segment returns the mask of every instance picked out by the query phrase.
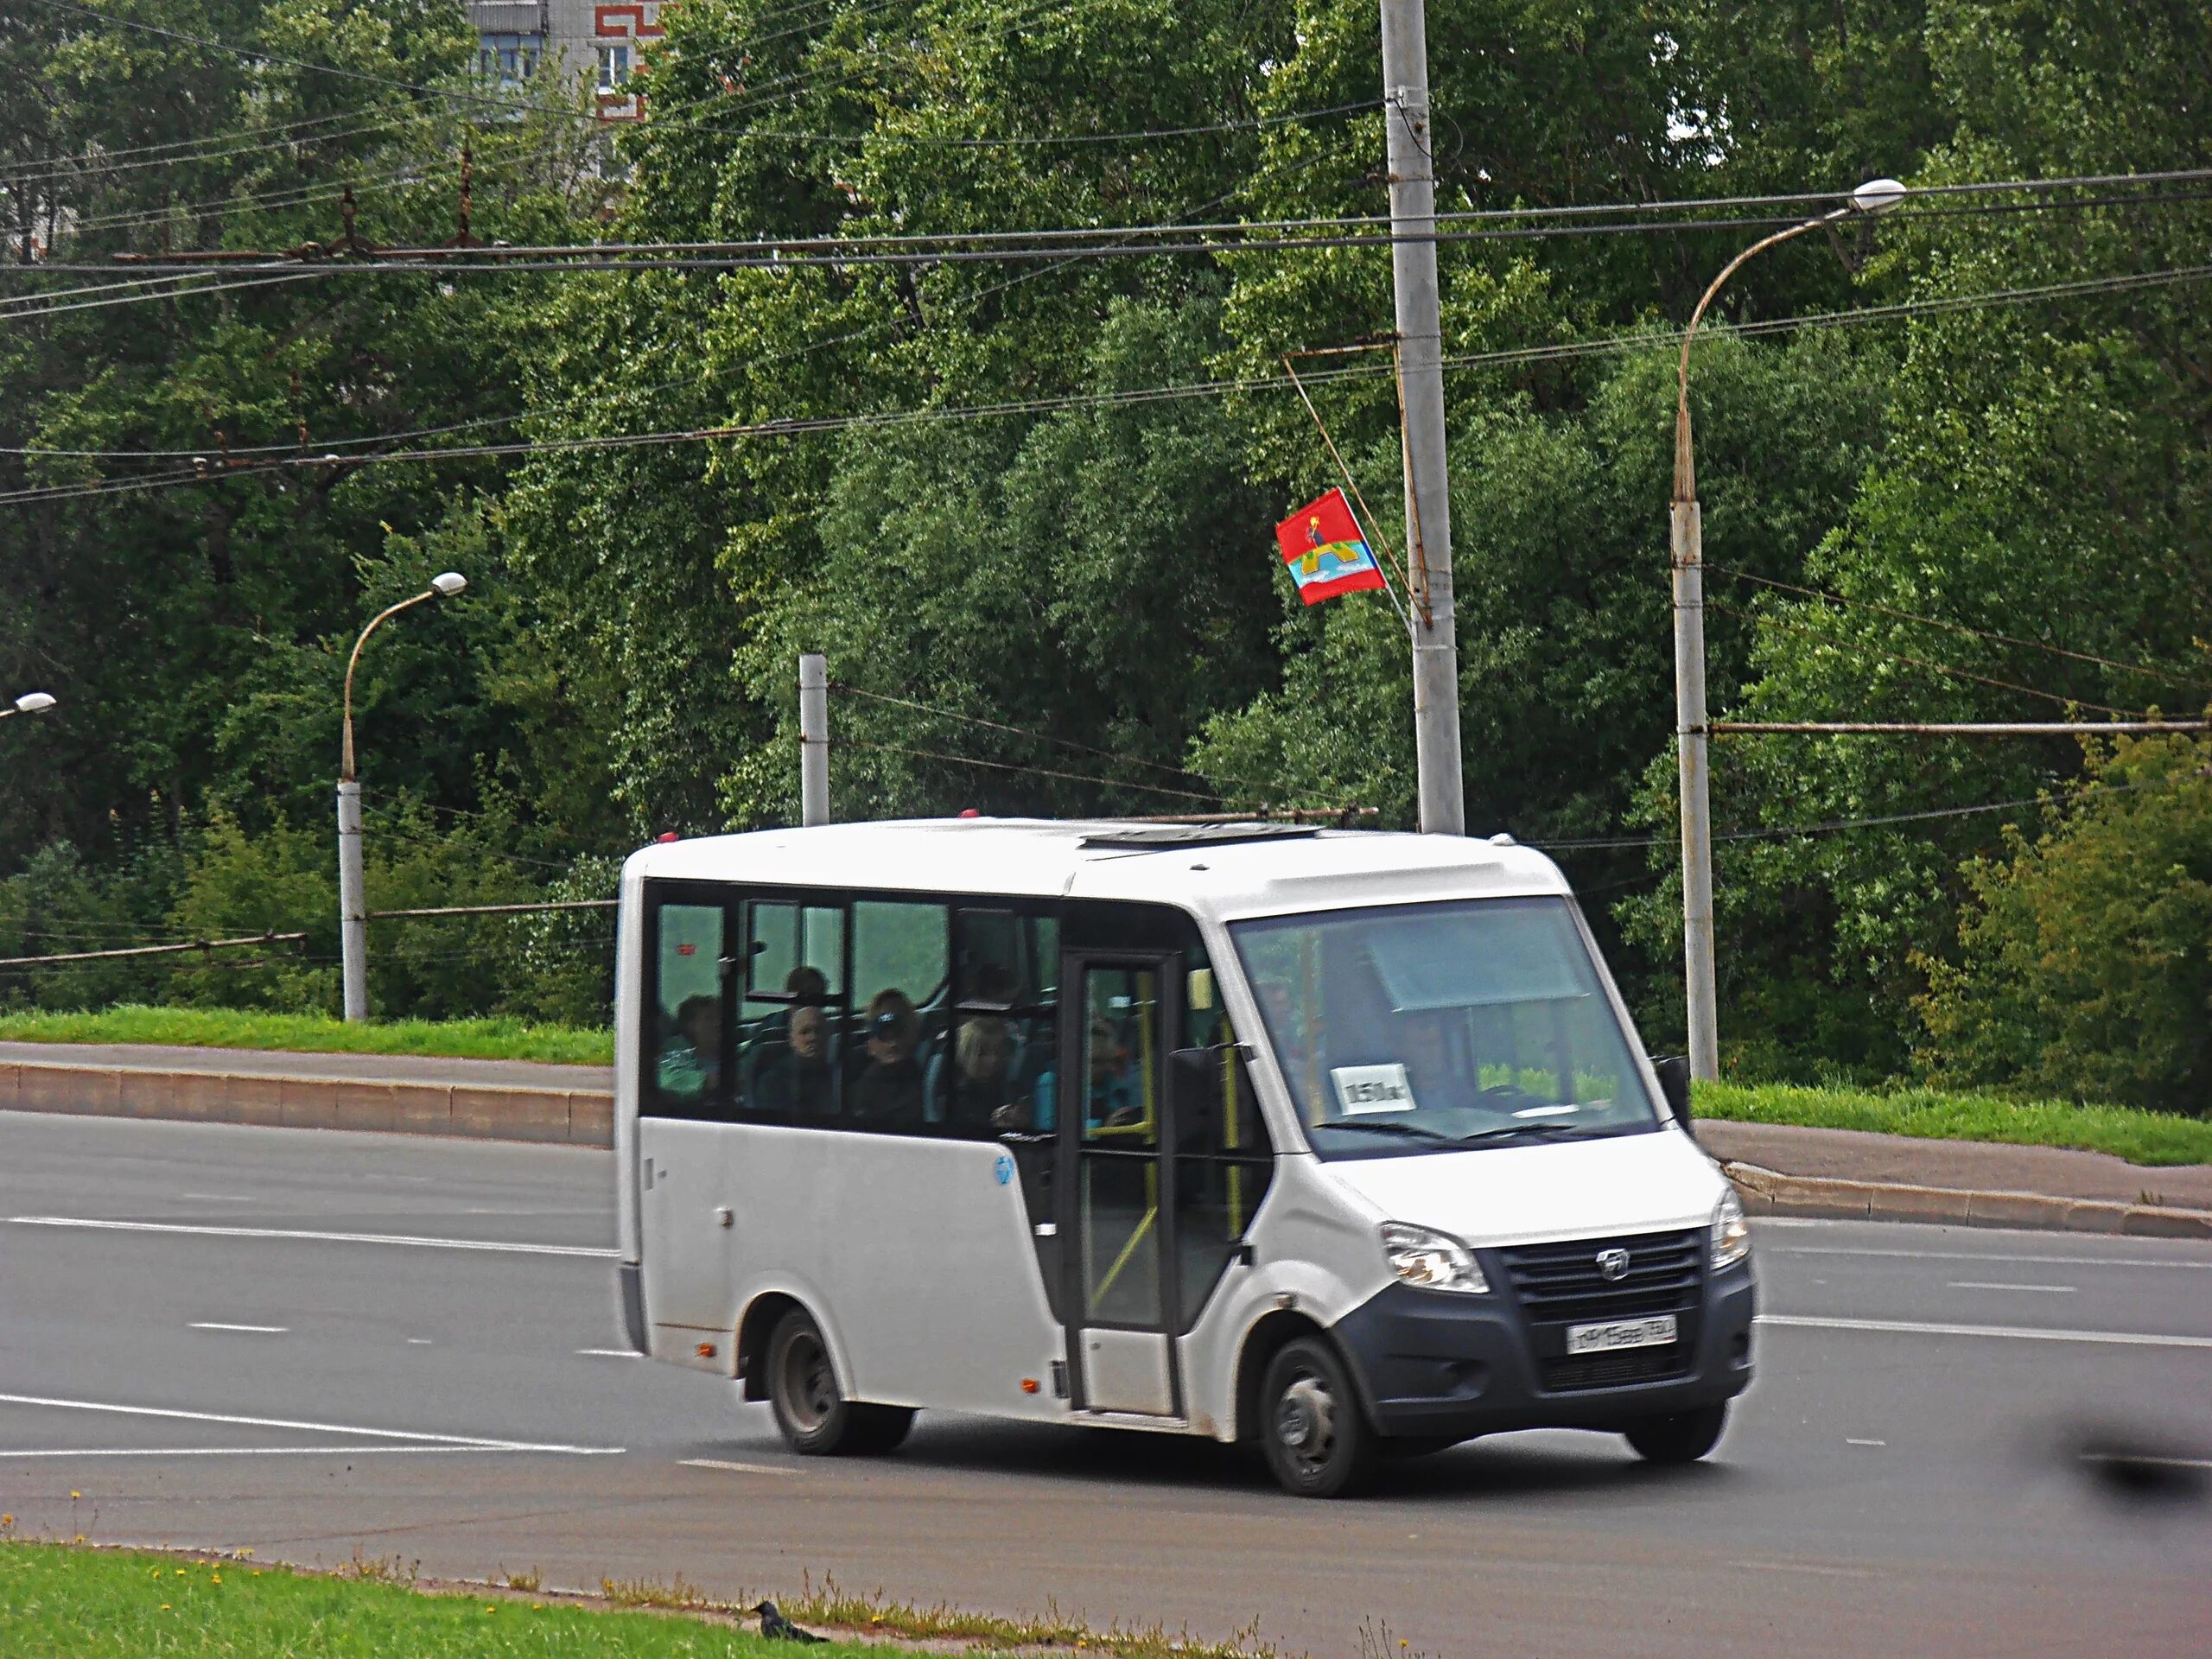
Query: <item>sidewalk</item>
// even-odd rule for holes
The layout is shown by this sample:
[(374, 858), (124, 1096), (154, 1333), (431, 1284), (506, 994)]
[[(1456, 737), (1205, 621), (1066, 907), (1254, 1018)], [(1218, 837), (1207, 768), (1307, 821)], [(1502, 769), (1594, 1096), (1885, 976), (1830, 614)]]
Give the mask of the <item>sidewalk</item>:
[(2175, 1236), (2212, 1237), (2212, 1165), (2145, 1167), (2102, 1153), (1705, 1119), (1694, 1124), (1698, 1141), (1734, 1180), (1752, 1212), (1878, 1218)]

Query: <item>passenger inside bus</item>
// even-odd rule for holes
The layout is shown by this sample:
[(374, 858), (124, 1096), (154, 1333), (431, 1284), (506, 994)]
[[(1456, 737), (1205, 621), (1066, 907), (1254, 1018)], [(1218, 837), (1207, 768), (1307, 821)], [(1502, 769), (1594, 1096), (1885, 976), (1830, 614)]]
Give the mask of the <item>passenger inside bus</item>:
[(911, 999), (895, 988), (879, 991), (868, 1003), (864, 1065), (848, 1083), (847, 1115), (857, 1122), (888, 1128), (909, 1128), (919, 1124), (922, 1116), (923, 1073), (914, 1057), (918, 1026), (918, 1015)]
[(1128, 1043), (1111, 1021), (1101, 1017), (1091, 1022), (1089, 1051), (1089, 1088), (1088, 1122), (1095, 1126), (1125, 1127), (1141, 1122), (1144, 1113), (1141, 1084), (1135, 1075)]
[(955, 1072), (948, 1118), (956, 1134), (972, 1134), (988, 1129), (1019, 1127), (1013, 1120), (1013, 1037), (1007, 1020), (995, 1016), (970, 1016), (961, 1020), (955, 1040)]
[(720, 1003), (717, 998), (702, 995), (685, 999), (675, 1010), (672, 1030), (662, 1049), (657, 1069), (657, 1080), (662, 1094), (672, 1101), (699, 1101), (715, 1096), (720, 1087)]
[(801, 1002), (788, 1012), (785, 1045), (766, 1054), (755, 1076), (753, 1102), (758, 1110), (781, 1116), (815, 1118), (829, 1116), (835, 1109), (834, 1077), (829, 1059), (827, 1017), (823, 1007)]

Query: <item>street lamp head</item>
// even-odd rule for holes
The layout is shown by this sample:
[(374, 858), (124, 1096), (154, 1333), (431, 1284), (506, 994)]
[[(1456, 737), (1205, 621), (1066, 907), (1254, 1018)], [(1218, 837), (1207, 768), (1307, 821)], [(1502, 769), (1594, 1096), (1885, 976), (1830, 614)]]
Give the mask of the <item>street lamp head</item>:
[(42, 691), (32, 691), (20, 696), (15, 699), (14, 707), (16, 712), (25, 714), (36, 714), (47, 711), (55, 707), (58, 700), (51, 694)]
[(443, 597), (452, 597), (461, 593), (467, 586), (467, 578), (458, 572), (448, 571), (433, 578), (430, 586), (436, 594)]
[(1867, 181), (1855, 188), (1851, 196), (1851, 207), (1858, 212), (1871, 217), (1885, 213), (1899, 204), (1909, 193), (1908, 187), (1896, 180), (1885, 177)]

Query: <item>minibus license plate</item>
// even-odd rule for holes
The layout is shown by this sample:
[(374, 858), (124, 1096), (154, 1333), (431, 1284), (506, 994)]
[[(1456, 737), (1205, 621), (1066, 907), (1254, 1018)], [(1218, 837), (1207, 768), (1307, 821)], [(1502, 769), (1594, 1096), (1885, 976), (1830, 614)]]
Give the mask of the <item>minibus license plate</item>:
[(1638, 1319), (1570, 1325), (1566, 1333), (1567, 1351), (1569, 1357), (1669, 1344), (1677, 1339), (1677, 1320), (1673, 1314)]

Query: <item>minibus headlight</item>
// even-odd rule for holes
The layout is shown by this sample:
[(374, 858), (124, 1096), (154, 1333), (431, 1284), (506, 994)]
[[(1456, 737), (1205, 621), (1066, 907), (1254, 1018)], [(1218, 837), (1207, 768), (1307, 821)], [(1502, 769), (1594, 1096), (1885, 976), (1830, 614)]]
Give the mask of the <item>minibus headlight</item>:
[(1715, 1271), (1742, 1262), (1750, 1253), (1751, 1238), (1745, 1211), (1732, 1188), (1726, 1188), (1714, 1208), (1710, 1225), (1710, 1267)]
[(1399, 1279), (1420, 1287), (1471, 1294), (1486, 1293), (1489, 1287), (1480, 1268), (1467, 1248), (1458, 1240), (1439, 1231), (1407, 1224), (1385, 1223), (1380, 1230), (1385, 1255)]

